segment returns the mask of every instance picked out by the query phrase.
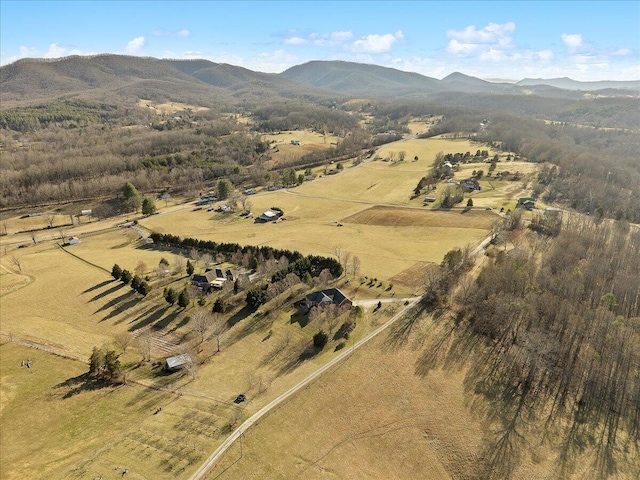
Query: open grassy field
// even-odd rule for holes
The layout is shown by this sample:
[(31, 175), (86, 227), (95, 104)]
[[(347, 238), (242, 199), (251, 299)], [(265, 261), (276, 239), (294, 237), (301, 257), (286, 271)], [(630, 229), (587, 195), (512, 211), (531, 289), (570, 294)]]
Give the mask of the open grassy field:
[[(56, 215), (51, 229), (45, 216), (8, 219), (8, 234), (0, 239), (4, 251), (0, 271), (0, 334), (31, 341), (65, 356), (87, 359), (93, 346), (114, 345), (115, 334), (129, 332), (135, 337), (150, 331), (153, 361), (187, 350), (200, 361), (194, 374), (163, 375), (158, 365), (138, 363), (142, 355), (134, 343), (121, 358), (130, 384), (119, 388), (95, 388), (83, 376), (87, 365), (10, 343), (0, 347), (2, 366), (17, 366), (16, 376), (27, 372), (19, 369), (20, 356), (30, 355), (36, 365), (44, 365), (48, 374), (38, 384), (22, 387), (23, 377), (3, 376), (3, 451), (19, 432), (22, 438), (2, 461), (2, 478), (32, 478), (45, 467), (48, 478), (116, 478), (127, 467), (132, 478), (174, 478), (186, 475), (200, 463), (238, 423), (392, 316), (402, 302), (386, 304), (380, 310), (367, 308), (348, 340), (332, 334), (328, 346), (319, 353), (308, 349), (313, 335), (326, 325), (297, 312), (291, 303), (313, 289), (302, 285), (254, 312), (244, 309), (244, 292), (229, 298), (219, 353), (212, 337), (198, 347), (193, 331), (192, 319), (199, 307), (193, 303), (186, 309), (168, 305), (161, 296), (165, 285), (180, 290), (190, 283), (183, 269), (187, 258), (178, 253), (145, 245), (135, 229), (116, 227), (125, 217), (63, 227), (66, 236), (77, 235), (81, 244), (60, 248), (59, 230), (69, 216)], [(310, 182), (289, 191), (264, 192), (250, 197), (255, 216), (275, 205), (285, 210), (283, 221), (258, 224), (251, 219), (194, 208), (193, 204), (160, 205), (160, 214), (138, 219), (141, 227), (155, 231), (216, 241), (294, 249), (306, 254), (333, 255), (336, 247), (362, 260), (359, 271), (348, 284), (343, 277), (338, 284), (354, 301), (418, 294), (426, 272), (452, 248), (478, 245), (498, 216), (485, 210), (433, 211), (408, 197), (437, 152), (467, 151), (478, 147), (465, 141), (436, 139), (412, 140), (384, 148), (407, 149), (407, 161), (397, 164), (374, 160)], [(402, 443), (403, 431), (415, 431), (415, 423), (389, 414), (381, 424), (372, 424), (372, 437)], [(155, 290), (143, 298), (109, 276), (113, 264), (148, 277)], [(436, 478), (445, 478), (450, 465), (431, 451), (420, 464), (400, 468), (406, 478), (430, 464)], [(371, 462), (370, 471), (393, 472), (368, 456), (384, 445), (366, 440), (354, 452)], [(42, 412), (32, 428), (23, 423), (28, 404)], [(170, 272), (165, 277), (156, 271), (162, 257), (170, 262)], [(238, 393), (245, 393), (249, 400), (236, 409), (231, 402)], [(210, 312), (215, 295), (206, 299), (203, 308)], [(336, 433), (342, 420), (339, 414), (331, 422)], [(174, 389), (162, 392), (149, 389), (148, 384)], [(380, 280), (372, 285), (360, 279), (365, 275)], [(34, 244), (28, 229), (40, 228)], [(385, 437), (386, 424), (397, 437)], [(452, 393), (455, 402), (461, 403), (460, 391)], [(314, 456), (307, 451), (300, 466)], [(204, 269), (204, 263), (195, 261), (198, 272)], [(155, 406), (162, 406), (162, 413), (154, 416)], [(84, 424), (90, 425), (86, 432), (77, 431)], [(507, 186), (497, 185), (495, 196)], [(31, 441), (34, 448), (20, 449)], [(109, 437), (114, 424), (119, 431)], [(12, 260), (19, 259), (22, 272)], [(480, 194), (492, 198), (487, 189)]]
[[(271, 153), (274, 164), (293, 159), (305, 154), (313, 151), (329, 149), (339, 141), (339, 137), (332, 134), (324, 135), (320, 133), (305, 130), (303, 131), (283, 131), (278, 133), (265, 135), (262, 136), (263, 140), (271, 143)], [(299, 141), (300, 145), (293, 145), (291, 141)]]
[(139, 99), (137, 103), (138, 107), (147, 108), (161, 114), (171, 114), (182, 111), (186, 110), (199, 111), (204, 111), (209, 110), (209, 108), (177, 102), (170, 102), (160, 103), (149, 100)]
[(381, 225), (379, 221), (365, 222), (349, 222), (349, 217), (369, 208), (370, 204), (303, 196), (303, 188), (295, 190), (296, 195), (280, 191), (252, 197), (255, 216), (274, 205), (284, 210), (286, 220), (278, 223), (255, 223), (250, 219), (211, 212), (201, 211), (153, 216), (140, 222), (151, 230), (224, 242), (235, 242), (251, 245), (269, 245), (279, 248), (293, 248), (307, 254), (332, 255), (335, 245), (361, 259), (361, 274), (387, 279), (420, 261), (440, 262), (446, 252), (455, 247), (476, 246), (486, 237), (491, 225), (498, 216), (482, 212), (466, 217), (460, 211), (450, 212), (425, 212), (417, 218), (436, 215), (438, 219), (453, 218), (452, 222), (456, 226), (431, 224), (427, 226), (418, 221), (401, 226)]
[[(445, 365), (434, 353), (425, 347), (439, 327), (427, 318), (422, 318), (408, 331), (394, 327), (288, 401), (243, 435), (242, 439), (230, 449), (206, 478), (231, 479), (295, 478), (306, 479), (338, 478), (342, 479), (385, 478), (413, 480), (419, 478), (438, 479), (465, 479), (512, 478), (527, 480), (566, 478), (598, 478), (593, 468), (593, 447), (585, 445), (570, 464), (576, 469), (565, 473), (558, 448), (551, 434), (547, 440), (529, 439), (526, 425), (519, 426), (518, 432), (524, 440), (514, 445), (513, 455), (498, 457), (492, 466), (491, 457), (496, 453), (503, 430), (499, 423), (510, 413), (501, 411), (484, 398), (475, 394), (464, 364), (471, 352), (466, 351), (452, 364)], [(620, 470), (618, 478), (632, 480), (634, 472)]]
[[(153, 390), (131, 383), (125, 386), (111, 387), (87, 380), (85, 364), (12, 343), (5, 343), (0, 346), (1, 385), (0, 408), (2, 454), (0, 458), (0, 476), (4, 479), (49, 478), (89, 479), (94, 478), (112, 479), (121, 478), (126, 469), (130, 478), (178, 478), (204, 459), (227, 429), (234, 407), (207, 399)], [(31, 368), (21, 367), (21, 361), (31, 359)]]

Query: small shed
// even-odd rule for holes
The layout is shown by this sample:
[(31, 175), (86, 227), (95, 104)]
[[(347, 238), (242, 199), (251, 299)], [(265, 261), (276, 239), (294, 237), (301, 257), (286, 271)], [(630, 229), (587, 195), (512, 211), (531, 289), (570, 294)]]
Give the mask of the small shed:
[(80, 243), (80, 242), (79, 238), (75, 237), (70, 237), (67, 243), (69, 244), (67, 245), (75, 245)]
[(186, 367), (184, 366), (191, 362), (191, 357), (187, 354), (182, 354), (173, 356), (166, 359), (165, 366), (165, 370), (170, 372), (179, 370)]

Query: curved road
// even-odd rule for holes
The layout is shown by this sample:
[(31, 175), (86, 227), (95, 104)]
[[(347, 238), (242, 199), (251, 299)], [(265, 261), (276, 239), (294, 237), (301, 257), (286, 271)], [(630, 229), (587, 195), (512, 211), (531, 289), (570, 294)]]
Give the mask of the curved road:
[(382, 326), (370, 333), (354, 344), (352, 348), (347, 349), (336, 357), (291, 388), (260, 409), (237, 428), (212, 454), (196, 471), (189, 479), (192, 480), (201, 480), (236, 440), (272, 409), (303, 388), (350, 355), (356, 350), (384, 331), (400, 318), (411, 308), (417, 304), (422, 297), (415, 297), (410, 303)]
[[(350, 349), (346, 350), (291, 388), (270, 402), (250, 417), (243, 423), (230, 435), (192, 475), (188, 480), (201, 480), (224, 454), (237, 439), (256, 423), (272, 409), (303, 388), (350, 355), (357, 349), (364, 345), (381, 333), (387, 329), (406, 313), (410, 309), (414, 307), (424, 296), (407, 299), (398, 299), (410, 302), (387, 322), (377, 329), (367, 335), (353, 345)], [(492, 237), (490, 236), (483, 240), (477, 248), (472, 251), (472, 255), (478, 255), (489, 243)]]

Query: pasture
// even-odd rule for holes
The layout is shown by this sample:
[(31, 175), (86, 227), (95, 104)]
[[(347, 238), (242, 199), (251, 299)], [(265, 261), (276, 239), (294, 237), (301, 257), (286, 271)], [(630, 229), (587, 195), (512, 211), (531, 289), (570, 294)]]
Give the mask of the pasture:
[[(506, 478), (505, 469), (512, 469), (510, 477), (526, 480), (561, 477), (563, 461), (551, 431), (546, 442), (514, 442), (509, 450), (510, 456), (500, 455), (494, 468), (490, 463), (497, 450), (510, 414), (496, 408), (499, 398), (491, 402), (475, 393), (465, 364), (471, 353), (464, 347), (455, 359), (447, 364), (433, 351), (425, 346), (444, 333), (445, 328), (424, 315), (407, 329), (396, 325), (284, 403), (249, 430), (226, 453), (205, 479), (324, 478), (359, 479), (363, 478), (428, 479), (475, 478)], [(593, 445), (585, 445), (585, 450), (575, 451), (575, 471), (566, 478), (593, 478)], [(517, 433), (527, 437), (527, 424), (522, 424)], [(632, 472), (619, 472), (622, 479), (635, 478)]]
[[(315, 151), (328, 149), (335, 145), (341, 139), (333, 134), (325, 134), (306, 130), (302, 131), (284, 131), (272, 134), (268, 134), (262, 135), (263, 141), (269, 142), (271, 146), (272, 163), (277, 164), (293, 160), (307, 153)], [(298, 145), (291, 144), (292, 141), (299, 141)]]
[[(99, 388), (86, 379), (87, 365), (8, 342), (0, 347), (2, 367), (3, 478), (27, 478), (45, 472), (51, 478), (116, 478), (128, 467), (131, 478), (177, 478), (194, 469), (239, 422), (325, 363), (338, 351), (387, 321), (400, 306), (393, 302), (378, 310), (367, 308), (349, 338), (339, 336), (335, 327), (327, 346), (320, 353), (310, 348), (313, 335), (327, 324), (299, 313), (292, 304), (314, 288), (300, 284), (254, 312), (245, 308), (244, 293), (230, 294), (219, 351), (212, 336), (199, 345), (192, 320), (200, 308), (193, 302), (185, 309), (165, 303), (161, 292), (166, 285), (180, 291), (190, 283), (184, 269), (188, 252), (180, 253), (145, 245), (135, 229), (116, 227), (124, 217), (64, 227), (68, 215), (44, 216), (7, 219), (8, 234), (0, 238), (4, 250), (0, 271), (1, 335), (36, 343), (46, 349), (71, 358), (87, 359), (93, 346), (113, 345), (116, 334), (130, 333), (135, 339), (150, 331), (152, 360), (161, 361), (169, 355), (187, 351), (198, 359), (196, 370), (170, 375), (162, 374), (159, 364), (140, 363), (141, 351), (135, 343), (120, 357), (129, 382), (125, 386)], [(141, 227), (158, 232), (247, 245), (266, 245), (326, 256), (334, 255), (337, 248), (362, 262), (356, 274), (351, 266), (337, 284), (355, 301), (418, 294), (427, 271), (452, 248), (478, 245), (499, 215), (482, 210), (434, 211), (409, 196), (439, 150), (453, 153), (477, 148), (468, 141), (437, 139), (404, 141), (381, 149), (407, 150), (405, 162), (370, 161), (334, 175), (324, 175), (293, 189), (259, 193), (250, 197), (254, 217), (274, 206), (284, 209), (284, 219), (276, 223), (254, 223), (253, 219), (194, 208), (193, 204), (158, 205), (161, 214), (137, 218)], [(154, 290), (144, 298), (109, 275), (113, 263), (149, 279)], [(18, 365), (25, 354), (43, 367), (26, 377)], [(60, 248), (60, 231), (81, 238), (81, 244)], [(353, 452), (366, 458), (382, 444), (364, 442)], [(31, 406), (41, 412), (32, 424), (26, 422), (25, 409)], [(249, 401), (236, 408), (231, 402), (238, 393), (245, 393)], [(399, 440), (375, 429), (373, 436), (391, 442)], [(216, 294), (206, 297), (202, 308), (210, 312)], [(157, 271), (162, 258), (169, 262), (169, 272)], [(334, 434), (342, 417), (331, 415)], [(205, 261), (193, 259), (198, 273), (204, 269)], [(434, 465), (444, 461), (432, 453), (427, 457)], [(39, 228), (35, 243), (26, 230)], [(399, 420), (391, 414), (384, 417), (390, 426)], [(399, 467), (408, 479), (413, 467)], [(311, 453), (305, 452), (299, 465), (305, 465)], [(165, 391), (150, 389), (150, 384), (170, 389)], [(363, 276), (378, 279), (374, 285), (365, 281)], [(507, 186), (497, 185), (494, 197)], [(301, 414), (311, 415), (310, 410), (300, 407)], [(460, 404), (459, 390), (452, 398)], [(153, 415), (159, 405), (163, 412)]]
[(160, 114), (171, 114), (187, 110), (196, 111), (206, 111), (210, 108), (178, 102), (169, 102), (161, 103), (143, 99), (139, 99), (137, 103), (138, 107), (146, 108), (154, 111)]
[[(66, 478), (75, 479), (98, 478), (109, 479), (122, 478), (125, 469), (132, 478), (177, 478), (202, 461), (225, 433), (233, 416), (234, 407), (210, 399), (154, 390), (131, 383), (125, 386), (107, 386), (86, 378), (87, 365), (13, 343), (5, 343), (0, 346), (0, 370), (2, 374), (0, 405), (2, 455), (0, 459), (0, 475), (3, 479), (46, 478)], [(31, 368), (21, 367), (21, 361), (31, 359)]]

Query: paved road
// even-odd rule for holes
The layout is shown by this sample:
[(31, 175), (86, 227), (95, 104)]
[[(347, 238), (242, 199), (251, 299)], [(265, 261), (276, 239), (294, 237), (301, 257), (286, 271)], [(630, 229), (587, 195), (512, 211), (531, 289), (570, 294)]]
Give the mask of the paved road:
[[(279, 396), (254, 414), (242, 424), (227, 438), (195, 472), (188, 480), (200, 480), (204, 478), (209, 471), (221, 458), (231, 445), (243, 434), (272, 409), (303, 388), (319, 377), (325, 372), (349, 356), (357, 349), (361, 347), (387, 329), (399, 319), (410, 309), (416, 305), (422, 298), (422, 296), (399, 300), (408, 301), (410, 302), (387, 322), (377, 329), (364, 337), (349, 349), (340, 354), (325, 365)], [(477, 248), (472, 251), (472, 255), (476, 255), (480, 254), (492, 238), (488, 236)], [(378, 300), (373, 300), (376, 304)]]
[(421, 297), (415, 297), (409, 304), (383, 325), (376, 330), (368, 334), (350, 348), (346, 350), (291, 388), (266, 405), (248, 419), (235, 430), (213, 453), (196, 471), (190, 478), (190, 480), (199, 480), (205, 477), (208, 472), (224, 454), (229, 447), (243, 434), (272, 409), (319, 377), (325, 372), (348, 357), (356, 350), (387, 329), (407, 312), (411, 308), (418, 303)]

